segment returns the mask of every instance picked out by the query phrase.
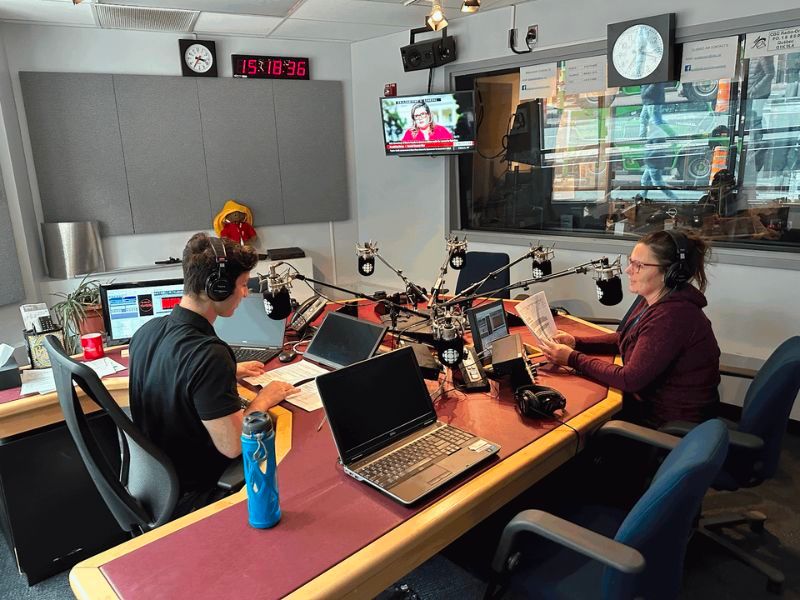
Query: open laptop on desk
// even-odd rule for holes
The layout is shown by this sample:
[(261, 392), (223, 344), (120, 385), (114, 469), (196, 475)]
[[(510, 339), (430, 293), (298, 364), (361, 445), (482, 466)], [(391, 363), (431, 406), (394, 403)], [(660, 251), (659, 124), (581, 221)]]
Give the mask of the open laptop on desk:
[(364, 481), (404, 504), (411, 504), (497, 452), (499, 446), (474, 435), (438, 421), (431, 398), (420, 372), (413, 350), (406, 347), (318, 377), (316, 383), (345, 473), (360, 481)]
[(256, 360), (263, 362), (267, 362), (279, 354), (282, 349), (285, 331), (285, 320), (273, 320), (268, 318), (264, 308), (263, 299), (259, 294), (243, 298), (232, 316), (228, 317), (219, 317), (215, 320), (214, 328), (218, 336), (232, 348), (237, 362)]
[(368, 359), (375, 353), (387, 330), (385, 326), (340, 313), (336, 312), (328, 312), (304, 354), (304, 358), (335, 369), (347, 366)]

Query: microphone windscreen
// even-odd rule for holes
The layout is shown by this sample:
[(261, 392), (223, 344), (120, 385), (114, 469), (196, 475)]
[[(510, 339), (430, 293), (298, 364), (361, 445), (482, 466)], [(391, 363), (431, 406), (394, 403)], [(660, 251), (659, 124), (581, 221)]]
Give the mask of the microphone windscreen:
[(606, 280), (596, 280), (597, 292), (597, 296), (600, 303), (607, 306), (611, 306), (619, 304), (622, 300), (623, 296), (621, 279), (616, 276)]
[(449, 259), (449, 265), (455, 270), (459, 270), (463, 269), (466, 263), (466, 252), (462, 250), (457, 250), (452, 252)]
[(375, 261), (374, 257), (370, 256), (371, 257), (358, 256), (358, 270), (361, 275), (366, 276), (370, 276), (373, 274)]
[(533, 263), (532, 272), (532, 276), (537, 279), (544, 276), (548, 276), (552, 274), (552, 263), (549, 259), (541, 262), (535, 261)]
[(273, 320), (282, 320), (288, 317), (291, 311), (290, 295), (287, 289), (283, 289), (277, 292), (265, 292), (263, 295), (264, 299), (265, 311), (268, 317)]

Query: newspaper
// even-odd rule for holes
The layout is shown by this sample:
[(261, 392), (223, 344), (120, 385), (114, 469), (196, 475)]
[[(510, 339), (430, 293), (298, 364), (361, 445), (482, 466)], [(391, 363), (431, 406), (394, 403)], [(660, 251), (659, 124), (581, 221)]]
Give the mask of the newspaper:
[(292, 364), (269, 371), (257, 376), (245, 378), (245, 381), (251, 384), (264, 386), (273, 381), (283, 381), (296, 386), (301, 382), (305, 382), (298, 386), (301, 391), (286, 398), (289, 403), (310, 412), (323, 407), (315, 382), (316, 376), (330, 371), (308, 361), (303, 360)]
[(521, 302), (516, 307), (517, 313), (538, 341), (543, 339), (549, 341), (553, 338), (557, 331), (554, 319), (544, 292), (540, 291)]

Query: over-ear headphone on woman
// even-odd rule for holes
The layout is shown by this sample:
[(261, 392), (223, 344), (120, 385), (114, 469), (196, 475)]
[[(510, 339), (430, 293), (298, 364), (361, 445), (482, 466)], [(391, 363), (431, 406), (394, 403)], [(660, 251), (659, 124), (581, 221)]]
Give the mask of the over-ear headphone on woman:
[(666, 270), (664, 276), (664, 282), (666, 287), (672, 289), (678, 288), (688, 282), (692, 277), (692, 273), (688, 261), (689, 250), (688, 243), (688, 239), (685, 234), (669, 230), (665, 230), (676, 247), (676, 252), (677, 260), (671, 264)]
[(566, 399), (560, 392), (550, 387), (533, 384), (521, 386), (516, 389), (514, 394), (518, 409), (520, 413), (527, 417), (534, 418), (555, 418), (555, 411), (564, 409), (566, 405)]
[[(226, 270), (227, 255), (224, 242), (218, 238), (210, 237), (209, 241), (215, 256), (215, 261), (217, 265), (217, 270), (210, 273), (207, 278), (205, 284), (205, 290), (207, 295), (212, 301), (221, 302), (227, 299), (233, 294), (234, 288), (234, 282), (230, 279)], [(217, 249), (217, 242), (221, 247), (221, 253)]]

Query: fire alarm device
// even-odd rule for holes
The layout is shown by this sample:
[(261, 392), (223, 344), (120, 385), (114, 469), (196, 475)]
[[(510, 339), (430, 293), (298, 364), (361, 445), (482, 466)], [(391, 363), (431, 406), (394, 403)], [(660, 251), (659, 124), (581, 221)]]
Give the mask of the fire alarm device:
[(384, 97), (393, 97), (397, 95), (397, 83), (387, 83), (384, 87)]

